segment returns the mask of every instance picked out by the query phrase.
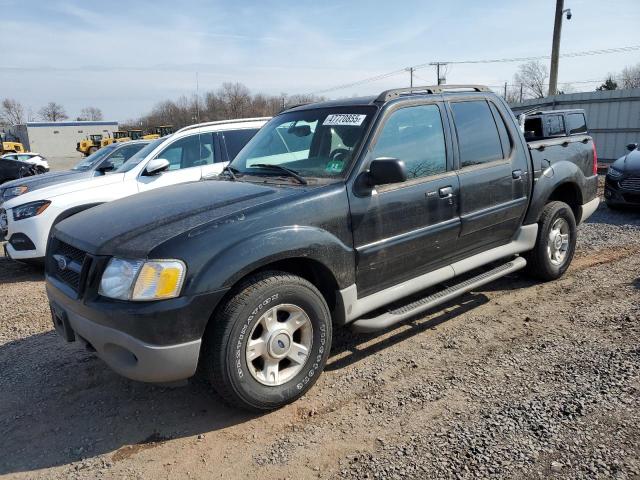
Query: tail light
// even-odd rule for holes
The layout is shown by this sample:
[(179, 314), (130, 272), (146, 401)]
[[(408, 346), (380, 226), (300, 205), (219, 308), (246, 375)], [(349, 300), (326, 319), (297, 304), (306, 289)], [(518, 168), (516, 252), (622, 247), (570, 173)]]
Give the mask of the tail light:
[(592, 141), (593, 151), (593, 175), (597, 175), (598, 173), (598, 160), (597, 153), (596, 149), (595, 142)]

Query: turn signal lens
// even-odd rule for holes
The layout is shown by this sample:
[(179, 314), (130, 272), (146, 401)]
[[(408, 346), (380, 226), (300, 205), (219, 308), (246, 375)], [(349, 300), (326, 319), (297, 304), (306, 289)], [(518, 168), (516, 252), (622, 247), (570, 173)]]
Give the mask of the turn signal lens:
[(131, 300), (155, 300), (173, 298), (179, 296), (185, 274), (186, 268), (185, 264), (178, 260), (159, 260), (145, 262), (138, 275), (133, 291)]

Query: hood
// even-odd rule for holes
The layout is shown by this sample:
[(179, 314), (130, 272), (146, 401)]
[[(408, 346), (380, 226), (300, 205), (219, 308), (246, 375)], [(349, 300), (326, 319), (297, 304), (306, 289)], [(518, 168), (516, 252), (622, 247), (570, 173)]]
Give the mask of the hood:
[(114, 255), (129, 258), (144, 258), (155, 247), (167, 240), (200, 226), (235, 217), (241, 217), (243, 210), (271, 201), (295, 195), (304, 187), (287, 187), (239, 182), (211, 180), (170, 186), (135, 195), (101, 205), (72, 216), (55, 227), (54, 236), (87, 252), (98, 255)]
[[(24, 203), (46, 199), (51, 199), (60, 195), (72, 193), (79, 191), (88, 191), (93, 188), (103, 187), (103, 186), (122, 182), (124, 178), (124, 173), (115, 173), (96, 177), (81, 175), (75, 175), (61, 178), (60, 181), (56, 181), (39, 187), (33, 191), (29, 191), (18, 197), (5, 201), (4, 208), (8, 209)], [(90, 193), (88, 192), (86, 197), (90, 198)]]
[(626, 174), (635, 175), (640, 175), (640, 150), (637, 149), (630, 152), (624, 156), (618, 159), (611, 164), (614, 168)]
[(68, 170), (66, 171), (51, 172), (10, 181), (0, 185), (0, 190), (3, 190), (15, 187), (24, 186), (28, 186), (28, 192), (54, 184), (89, 176), (93, 176), (93, 171), (76, 171)]

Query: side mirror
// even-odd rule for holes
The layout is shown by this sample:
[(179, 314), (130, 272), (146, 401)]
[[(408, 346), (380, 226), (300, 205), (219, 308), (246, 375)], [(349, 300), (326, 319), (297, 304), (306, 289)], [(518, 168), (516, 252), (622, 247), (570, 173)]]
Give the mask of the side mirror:
[(169, 168), (170, 164), (168, 160), (164, 159), (157, 158), (152, 160), (147, 164), (144, 174), (150, 176), (159, 174)]
[(525, 140), (534, 139), (536, 138), (536, 132), (532, 130), (528, 130), (530, 131), (525, 131), (524, 134)]
[(96, 170), (99, 172), (103, 174), (114, 170), (116, 168), (115, 167), (112, 162), (108, 161), (104, 161)]
[(380, 185), (404, 182), (407, 180), (407, 175), (405, 163), (401, 160), (393, 158), (382, 157), (373, 160), (370, 165), (369, 170), (369, 178), (372, 185)]
[(636, 143), (630, 143), (626, 146), (627, 150), (632, 151), (638, 148), (638, 144)]

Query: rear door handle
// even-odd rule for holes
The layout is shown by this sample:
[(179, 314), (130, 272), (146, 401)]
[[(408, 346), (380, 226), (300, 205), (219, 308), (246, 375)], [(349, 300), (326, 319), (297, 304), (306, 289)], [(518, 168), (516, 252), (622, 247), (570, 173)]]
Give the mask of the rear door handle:
[(453, 188), (450, 186), (446, 186), (448, 187), (443, 187), (439, 189), (439, 197), (445, 199), (453, 197)]
[(512, 178), (516, 180), (520, 180), (522, 177), (522, 170), (519, 169), (517, 170), (512, 171)]

